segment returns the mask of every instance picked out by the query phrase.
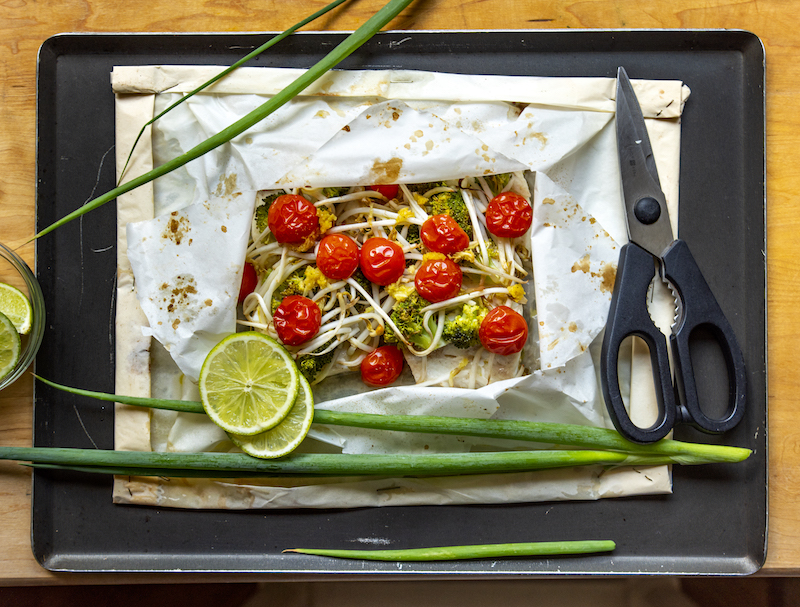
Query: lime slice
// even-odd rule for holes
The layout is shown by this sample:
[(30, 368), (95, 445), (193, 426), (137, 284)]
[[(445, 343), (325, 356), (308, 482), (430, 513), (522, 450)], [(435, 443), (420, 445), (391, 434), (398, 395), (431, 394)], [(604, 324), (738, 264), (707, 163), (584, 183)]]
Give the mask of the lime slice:
[(280, 457), (291, 452), (301, 443), (308, 433), (312, 423), (314, 411), (314, 404), (311, 386), (301, 373), (300, 378), (300, 390), (295, 403), (286, 417), (275, 427), (265, 432), (251, 436), (245, 436), (229, 434), (231, 441), (246, 453), (254, 457), (268, 459)]
[(296, 399), (299, 385), (299, 373), (295, 363), (289, 354), (276, 340), (257, 332), (241, 332), (226, 337), (210, 351), (203, 364), (199, 379), (199, 391), (204, 408), (211, 419), (227, 432), (240, 435), (253, 435), (271, 429), (287, 416)]
[(21, 348), (21, 343), (19, 335), (16, 328), (10, 319), (0, 312), (0, 380), (4, 378), (11, 373), (19, 360)]
[(20, 290), (10, 285), (4, 283), (0, 283), (0, 312), (10, 319), (19, 334), (28, 334), (32, 325), (33, 310), (29, 300)]

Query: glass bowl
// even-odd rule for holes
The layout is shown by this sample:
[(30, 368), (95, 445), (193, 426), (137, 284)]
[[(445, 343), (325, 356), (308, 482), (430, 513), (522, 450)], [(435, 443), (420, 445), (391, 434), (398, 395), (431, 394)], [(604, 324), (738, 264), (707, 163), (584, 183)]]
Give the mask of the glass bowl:
[(20, 289), (28, 298), (33, 310), (32, 327), (28, 334), (21, 336), (21, 353), (17, 364), (11, 372), (0, 380), (0, 390), (11, 384), (19, 378), (33, 362), (41, 344), (45, 326), (45, 310), (44, 301), (41, 289), (35, 276), (26, 263), (12, 250), (0, 243), (0, 281)]

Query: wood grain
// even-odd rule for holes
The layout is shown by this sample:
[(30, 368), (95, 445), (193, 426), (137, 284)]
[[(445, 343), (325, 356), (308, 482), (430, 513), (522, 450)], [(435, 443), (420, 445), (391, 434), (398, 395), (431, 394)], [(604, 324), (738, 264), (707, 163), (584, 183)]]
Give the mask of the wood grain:
[[(542, 1), (538, 0), (418, 0), (389, 26), (393, 29), (451, 29), (706, 28), (746, 29), (761, 37), (767, 52), (767, 107), (768, 249), (770, 510), (768, 558), (763, 575), (797, 575), (800, 571), (800, 383), (795, 354), (800, 332), (798, 283), (800, 278), (797, 200), (800, 189), (800, 47), (798, 8), (791, 0), (758, 1), (684, 0), (654, 4), (633, 0)], [(321, 0), (115, 0), (11, 0), (0, 5), (0, 242), (15, 247), (22, 245), (33, 235), (35, 200), (35, 143), (36, 53), (43, 41), (59, 32), (280, 31), (326, 4)], [(33, 560), (30, 547), (30, 476), (16, 465), (0, 463), (0, 585), (55, 583), (119, 583), (104, 576), (61, 576), (47, 573)], [(31, 440), (32, 382), (25, 377), (0, 394), (0, 445), (29, 445)], [(348, 30), (359, 26), (384, 3), (379, 0), (355, 0), (312, 25), (311, 30)], [(32, 266), (35, 247), (30, 243), (19, 248), (22, 255)], [(124, 578), (131, 583), (147, 580), (146, 575)]]

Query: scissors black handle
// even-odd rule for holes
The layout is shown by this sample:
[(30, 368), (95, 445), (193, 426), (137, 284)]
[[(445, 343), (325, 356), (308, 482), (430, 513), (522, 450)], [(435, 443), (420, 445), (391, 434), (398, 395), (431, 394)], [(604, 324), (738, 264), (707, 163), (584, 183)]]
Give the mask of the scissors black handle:
[[(709, 433), (723, 433), (738, 424), (745, 412), (746, 385), (746, 373), (743, 355), (732, 328), (711, 291), (685, 242), (679, 239), (671, 244), (662, 256), (664, 277), (673, 285), (682, 302), (682, 314), (673, 330), (671, 344), (676, 372), (676, 383), (681, 403), (685, 409), (683, 421)], [(720, 347), (727, 366), (729, 391), (727, 412), (720, 418), (711, 418), (704, 414), (700, 406), (689, 347), (689, 342), (692, 332), (698, 328), (705, 328), (712, 334)]]
[[(672, 428), (676, 420), (676, 406), (667, 347), (667, 339), (653, 322), (647, 307), (647, 293), (655, 273), (655, 258), (648, 252), (633, 242), (622, 246), (608, 320), (601, 349), (601, 382), (605, 399), (610, 416), (618, 432), (628, 440), (641, 444), (654, 442), (666, 436)], [(618, 359), (621, 345), (626, 338), (634, 335), (643, 339), (648, 346), (655, 385), (659, 412), (656, 422), (648, 428), (641, 428), (633, 423), (625, 407), (619, 386)]]

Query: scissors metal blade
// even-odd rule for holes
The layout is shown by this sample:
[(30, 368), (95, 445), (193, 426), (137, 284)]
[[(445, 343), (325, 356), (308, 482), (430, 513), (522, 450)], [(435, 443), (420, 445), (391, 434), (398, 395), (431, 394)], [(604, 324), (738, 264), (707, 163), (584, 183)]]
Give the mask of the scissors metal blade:
[(661, 189), (654, 158), (641, 109), (630, 81), (623, 67), (619, 67), (617, 78), (616, 103), (616, 121), (618, 150), (629, 239), (658, 258), (667, 246), (674, 240), (664, 194)]

